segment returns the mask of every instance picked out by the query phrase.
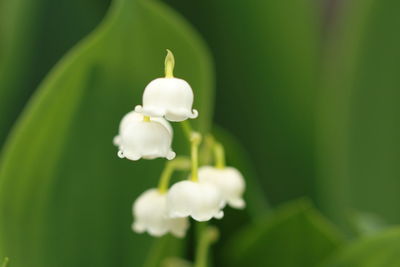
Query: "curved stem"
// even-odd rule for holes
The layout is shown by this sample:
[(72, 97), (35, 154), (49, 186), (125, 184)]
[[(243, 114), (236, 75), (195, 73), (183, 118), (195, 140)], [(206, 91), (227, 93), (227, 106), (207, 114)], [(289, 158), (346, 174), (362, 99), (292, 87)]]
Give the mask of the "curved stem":
[(158, 189), (160, 193), (166, 193), (168, 190), (170, 178), (175, 170), (186, 170), (190, 169), (191, 162), (190, 161), (187, 157), (178, 157), (173, 160), (167, 162), (161, 175), (159, 180)]
[(210, 249), (211, 244), (217, 241), (219, 233), (217, 228), (213, 226), (209, 226), (203, 225), (200, 224), (198, 230), (198, 243), (197, 243), (195, 259), (194, 267), (207, 267), (208, 257), (209, 247)]
[(169, 50), (167, 48), (167, 55), (165, 59), (165, 77), (168, 78), (174, 78), (173, 73), (175, 62), (173, 53)]

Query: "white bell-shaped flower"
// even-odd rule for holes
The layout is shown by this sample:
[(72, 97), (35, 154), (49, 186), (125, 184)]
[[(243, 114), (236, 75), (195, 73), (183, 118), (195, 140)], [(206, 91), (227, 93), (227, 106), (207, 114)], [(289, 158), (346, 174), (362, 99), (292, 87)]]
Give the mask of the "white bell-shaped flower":
[(172, 218), (177, 218), (190, 216), (197, 221), (207, 221), (214, 217), (215, 218), (219, 219), (223, 217), (223, 212), (222, 210), (225, 205), (223, 198), (219, 190), (214, 186), (210, 184), (191, 181), (185, 180), (187, 181), (182, 181), (175, 184), (171, 187), (167, 195), (167, 205), (168, 215)]
[(199, 115), (196, 109), (192, 109), (194, 95), (191, 86), (184, 80), (172, 77), (170, 78), (158, 78), (150, 82), (145, 88), (143, 96), (143, 106), (136, 106), (135, 111), (148, 116), (157, 117), (164, 117), (170, 121), (183, 121), (189, 118), (193, 119)]
[(167, 212), (166, 205), (167, 195), (159, 192), (157, 189), (149, 189), (140, 195), (133, 205), (133, 210), (134, 222), (132, 225), (132, 229), (136, 232), (140, 233), (147, 232), (151, 235), (158, 237), (170, 232), (177, 237), (184, 237), (189, 225), (188, 218), (171, 218), (167, 217)]
[(240, 209), (245, 207), (245, 202), (242, 196), (244, 192), (245, 188), (245, 182), (242, 174), (235, 168), (231, 167), (217, 168), (210, 166), (203, 166), (199, 168), (198, 176), (199, 174), (199, 181), (202, 183), (209, 183), (217, 187), (221, 192), (224, 199), (231, 207), (235, 208)]
[(119, 147), (118, 155), (122, 158), (127, 158), (131, 160), (137, 160), (141, 158), (148, 159), (152, 159), (160, 157), (164, 157), (170, 160), (174, 158), (176, 154), (171, 150), (172, 136), (172, 129), (168, 122), (162, 118), (151, 118), (147, 121), (145, 120), (143, 115), (135, 112), (131, 112), (125, 115), (120, 124), (119, 135), (114, 138), (114, 144)]

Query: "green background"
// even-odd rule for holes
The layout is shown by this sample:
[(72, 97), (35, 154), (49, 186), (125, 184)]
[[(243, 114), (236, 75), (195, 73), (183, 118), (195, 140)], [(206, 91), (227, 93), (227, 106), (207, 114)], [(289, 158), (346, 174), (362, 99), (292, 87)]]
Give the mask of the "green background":
[[(219, 226), (221, 237), (211, 250), (210, 265), (219, 266), (361, 266), (400, 266), (400, 237), (397, 225), (400, 221), (400, 123), (400, 67), (399, 2), (392, 0), (315, 1), (308, 0), (269, 1), (109, 0), (0, 0), (0, 260), (8, 256), (12, 267), (93, 266), (163, 266), (164, 258), (177, 257), (193, 260), (194, 230), (185, 241), (168, 236), (158, 239), (131, 233), (131, 204), (140, 193), (156, 185), (164, 160), (132, 162), (119, 159), (112, 144), (121, 117), (140, 102), (143, 89), (149, 81), (163, 75), (163, 59), (167, 48), (174, 52), (176, 61), (175, 74), (191, 83), (195, 93), (195, 107), (200, 113), (199, 119), (193, 121), (194, 127), (204, 133), (213, 132), (226, 147), (228, 164), (239, 168), (247, 179), (246, 211), (227, 210), (223, 220), (211, 222)], [(188, 154), (187, 144), (179, 127), (175, 127), (174, 148), (179, 154)]]

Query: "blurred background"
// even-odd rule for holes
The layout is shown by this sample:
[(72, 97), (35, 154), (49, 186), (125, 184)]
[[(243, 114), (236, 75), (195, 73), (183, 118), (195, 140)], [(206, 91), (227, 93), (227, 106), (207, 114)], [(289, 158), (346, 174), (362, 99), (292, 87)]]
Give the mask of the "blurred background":
[[(193, 246), (169, 237), (158, 240), (131, 232), (131, 204), (139, 194), (156, 183), (164, 162), (160, 160), (133, 162), (119, 160), (111, 142), (122, 116), (140, 102), (143, 89), (149, 81), (163, 74), (163, 62), (166, 47), (174, 52), (176, 60), (176, 76), (188, 80), (195, 92), (195, 105), (201, 116), (193, 123), (202, 133), (213, 132), (226, 146), (228, 163), (239, 167), (246, 176), (248, 187), (246, 193), (248, 207), (244, 212), (228, 210), (220, 223), (221, 239), (215, 246), (212, 262), (217, 266), (371, 266), (400, 266), (400, 231), (396, 228), (400, 221), (400, 104), (400, 18), (397, 14), (400, 4), (392, 0), (320, 0), (267, 1), (109, 0), (0, 0), (0, 258), (9, 256), (13, 266), (159, 266), (166, 257), (193, 258)], [(175, 127), (174, 147), (181, 154), (187, 153), (187, 145), (179, 128)], [(387, 248), (383, 256), (373, 258), (381, 247)], [(268, 260), (253, 261), (267, 254)]]

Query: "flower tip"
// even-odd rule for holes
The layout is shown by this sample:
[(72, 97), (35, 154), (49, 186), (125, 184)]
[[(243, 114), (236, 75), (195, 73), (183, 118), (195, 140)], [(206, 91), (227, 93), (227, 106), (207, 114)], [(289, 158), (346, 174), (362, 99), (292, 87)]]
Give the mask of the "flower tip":
[(245, 201), (242, 199), (238, 199), (230, 201), (230, 203), (229, 203), (231, 207), (238, 209), (244, 209), (246, 205)]
[(213, 217), (217, 219), (222, 219), (224, 215), (224, 212), (222, 211), (220, 211)]
[(122, 159), (126, 157), (125, 156), (123, 152), (124, 151), (119, 150), (117, 153), (118, 157)]
[(134, 110), (136, 111), (134, 112), (141, 113), (143, 109), (144, 108), (140, 105), (137, 105)]
[(195, 108), (194, 110), (193, 108), (192, 113), (190, 117), (192, 119), (194, 119), (198, 117), (198, 112)]
[(133, 231), (137, 233), (141, 233), (145, 232), (145, 228), (141, 225), (140, 225), (137, 223), (133, 223), (132, 226), (131, 225)]
[(171, 160), (175, 158), (176, 154), (174, 151), (169, 151), (166, 157), (168, 160)]

